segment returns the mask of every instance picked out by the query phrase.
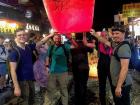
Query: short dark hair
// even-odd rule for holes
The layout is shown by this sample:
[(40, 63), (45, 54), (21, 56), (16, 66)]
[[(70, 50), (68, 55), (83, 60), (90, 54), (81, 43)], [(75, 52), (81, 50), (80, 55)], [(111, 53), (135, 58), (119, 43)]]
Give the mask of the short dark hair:
[(126, 31), (125, 27), (123, 26), (114, 26), (113, 28), (112, 26), (112, 31), (119, 31), (123, 33), (127, 32)]
[(22, 31), (25, 31), (25, 28), (20, 28), (16, 30), (15, 33)]
[(57, 32), (55, 32), (53, 36), (53, 37), (56, 36), (61, 36), (61, 34)]

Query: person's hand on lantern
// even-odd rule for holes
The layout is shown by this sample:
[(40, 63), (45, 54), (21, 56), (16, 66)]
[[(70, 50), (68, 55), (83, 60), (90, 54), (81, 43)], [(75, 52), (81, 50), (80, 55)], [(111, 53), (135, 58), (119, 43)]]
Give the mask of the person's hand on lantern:
[(66, 33), (66, 37), (68, 40), (72, 40), (72, 36), (69, 32), (67, 35)]
[(95, 31), (96, 30), (92, 29), (90, 30), (90, 34), (94, 36), (95, 35)]

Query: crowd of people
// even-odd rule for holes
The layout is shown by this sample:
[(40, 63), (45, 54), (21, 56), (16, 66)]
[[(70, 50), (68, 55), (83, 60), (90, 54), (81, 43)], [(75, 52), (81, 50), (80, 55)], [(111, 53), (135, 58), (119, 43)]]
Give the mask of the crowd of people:
[[(96, 32), (93, 29), (89, 30), (91, 39), (87, 39), (87, 34), (85, 33), (76, 34), (76, 38), (71, 37), (71, 35), (66, 35), (68, 40), (68, 41), (62, 44), (61, 33), (55, 32), (49, 34), (44, 37), (37, 39), (35, 33), (27, 33), (24, 29), (20, 29), (16, 31), (14, 41), (7, 39), (0, 35), (0, 101), (2, 94), (6, 89), (9, 82), (13, 87), (13, 91), (14, 95), (22, 99), (21, 105), (34, 105), (35, 99), (34, 101), (35, 95), (35, 83), (37, 83), (41, 89), (45, 88), (46, 90), (44, 96), (44, 105), (51, 105), (53, 101), (56, 88), (60, 90), (61, 98), (62, 105), (68, 105), (68, 80), (69, 58), (71, 55), (72, 61), (71, 63), (74, 83), (75, 88), (74, 89), (75, 96), (74, 105), (86, 105), (86, 98), (87, 84), (89, 73), (88, 52), (93, 52), (95, 48), (98, 50), (99, 57), (97, 70), (98, 68), (99, 93), (100, 101), (101, 105), (106, 105), (106, 82), (108, 78), (110, 84), (111, 90), (115, 105), (130, 105), (130, 93), (132, 82), (132, 78), (128, 72), (131, 55), (131, 49), (129, 44), (125, 43), (125, 31), (124, 27), (113, 27), (111, 36), (107, 31), (100, 32)], [(48, 95), (50, 102), (49, 104), (45, 98)], [(53, 43), (47, 43), (51, 39)], [(12, 80), (12, 83), (7, 81), (8, 80)], [(0, 104), (3, 105), (5, 102)]]

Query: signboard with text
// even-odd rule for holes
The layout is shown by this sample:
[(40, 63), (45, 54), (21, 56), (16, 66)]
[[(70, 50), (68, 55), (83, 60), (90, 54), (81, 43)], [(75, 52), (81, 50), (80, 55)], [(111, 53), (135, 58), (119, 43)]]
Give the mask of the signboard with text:
[(133, 3), (129, 4), (124, 4), (123, 7), (123, 16), (128, 17), (139, 17), (140, 15), (140, 3)]

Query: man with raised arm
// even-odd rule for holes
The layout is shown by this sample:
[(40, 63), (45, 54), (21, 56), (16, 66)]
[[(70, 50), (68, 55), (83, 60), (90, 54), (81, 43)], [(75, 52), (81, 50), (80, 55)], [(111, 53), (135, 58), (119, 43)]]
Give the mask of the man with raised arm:
[[(121, 27), (116, 27), (112, 28), (112, 37), (113, 41), (110, 42), (106, 39), (102, 37), (92, 29), (90, 33), (96, 37), (99, 41), (113, 48), (113, 53), (111, 57), (111, 61), (110, 68), (111, 76), (114, 89), (115, 95), (114, 100), (115, 98), (115, 105), (130, 105), (130, 92), (132, 83), (132, 79), (129, 73), (128, 72), (129, 63), (131, 56), (131, 50), (129, 44), (122, 44), (125, 40), (125, 31), (124, 27), (120, 26)], [(117, 52), (118, 59), (116, 58), (115, 51), (116, 53), (115, 49), (118, 49)]]
[(23, 103), (22, 101), (21, 105), (33, 105), (34, 101), (35, 92), (34, 81), (33, 65), (32, 56), (32, 52), (35, 48), (35, 47), (39, 46), (45, 42), (48, 38), (53, 36), (54, 35), (49, 35), (47, 36), (43, 39), (35, 44), (26, 44), (26, 41), (27, 43), (29, 36), (28, 38), (28, 33), (23, 29), (19, 29), (16, 31), (15, 42), (16, 40), (16, 45), (14, 49), (12, 49), (9, 55), (9, 59), (10, 69), (12, 79), (14, 88), (14, 95), (22, 98), (23, 99)]

